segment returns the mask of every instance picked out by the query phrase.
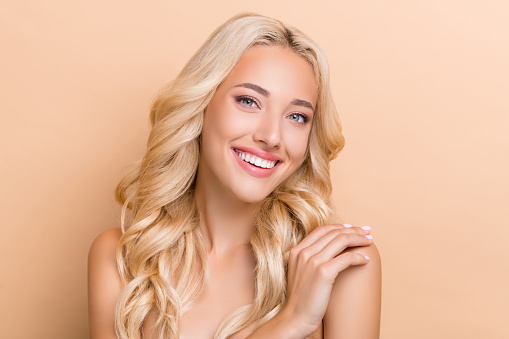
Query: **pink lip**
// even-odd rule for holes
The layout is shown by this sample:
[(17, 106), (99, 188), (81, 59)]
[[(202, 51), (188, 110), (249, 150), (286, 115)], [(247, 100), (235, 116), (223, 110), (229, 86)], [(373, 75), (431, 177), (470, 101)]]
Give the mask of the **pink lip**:
[[(265, 178), (271, 176), (275, 172), (277, 168), (282, 162), (279, 157), (267, 152), (250, 148), (244, 147), (236, 147), (231, 149), (233, 155), (237, 162), (246, 172), (252, 176), (259, 178)], [(235, 152), (235, 150), (252, 154), (266, 160), (275, 161), (279, 161), (274, 167), (269, 169), (257, 167), (253, 165), (242, 160)]]
[(245, 153), (249, 153), (263, 159), (271, 161), (277, 161), (282, 162), (282, 159), (272, 153), (268, 152), (258, 149), (247, 147), (232, 147), (233, 150), (237, 150)]

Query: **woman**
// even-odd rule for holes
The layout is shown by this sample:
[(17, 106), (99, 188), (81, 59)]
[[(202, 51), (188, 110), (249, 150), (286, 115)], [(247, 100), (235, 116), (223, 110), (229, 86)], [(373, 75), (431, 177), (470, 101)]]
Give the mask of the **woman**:
[(291, 338), (319, 337), (330, 338), (378, 338), (380, 309), (380, 261), (368, 227), (333, 224), (329, 164), (344, 144), (330, 92), (328, 67), (324, 54), (314, 42), (297, 30), (272, 19), (246, 13), (233, 18), (217, 29), (188, 63), (176, 79), (157, 96), (151, 111), (152, 127), (145, 156), (140, 165), (117, 186), (117, 198), (122, 204), (122, 230), (112, 229), (101, 234), (91, 247), (89, 259), (89, 283), (90, 329), (92, 338)]

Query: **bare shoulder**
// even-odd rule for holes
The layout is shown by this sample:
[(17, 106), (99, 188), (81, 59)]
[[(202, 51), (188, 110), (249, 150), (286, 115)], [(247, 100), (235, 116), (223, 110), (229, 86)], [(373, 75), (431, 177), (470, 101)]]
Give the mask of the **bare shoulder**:
[(371, 245), (363, 247), (356, 247), (347, 249), (346, 251), (360, 253), (367, 256), (371, 259), (366, 265), (352, 266), (341, 272), (336, 279), (333, 288), (329, 302), (328, 308), (324, 318), (324, 338), (336, 338), (336, 337), (372, 339), (379, 338), (381, 303), (381, 260), (379, 251), (373, 242)]
[[(351, 295), (351, 293), (360, 289), (368, 290), (369, 291), (379, 291), (381, 288), (381, 256), (374, 242), (370, 245), (366, 246), (349, 248), (345, 251), (359, 253), (369, 257), (369, 261), (367, 265), (352, 266), (339, 273), (333, 288), (333, 293), (341, 294), (345, 293)], [(364, 291), (362, 293), (366, 295), (367, 291)], [(377, 296), (373, 295), (374, 299)]]
[(91, 246), (89, 253), (89, 257), (109, 253), (115, 253), (117, 244), (119, 240), (122, 235), (122, 232), (120, 228), (112, 228), (103, 232), (96, 237)]
[(374, 242), (371, 245), (367, 246), (349, 248), (345, 251), (360, 253), (364, 255), (367, 255), (370, 259), (370, 265), (371, 263), (375, 264), (368, 267), (368, 265), (360, 267), (367, 267), (372, 270), (381, 268), (381, 257), (378, 249)]
[(122, 233), (119, 228), (114, 228), (105, 231), (98, 236), (91, 245), (88, 258), (88, 286), (89, 316), (90, 338), (116, 338), (114, 324), (116, 303), (122, 287), (121, 279), (118, 270), (116, 262), (116, 251), (117, 245)]

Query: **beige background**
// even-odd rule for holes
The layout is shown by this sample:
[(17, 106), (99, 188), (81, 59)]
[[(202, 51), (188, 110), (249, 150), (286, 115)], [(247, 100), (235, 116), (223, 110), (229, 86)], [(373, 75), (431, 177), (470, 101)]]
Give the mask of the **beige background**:
[(335, 198), (344, 220), (357, 225), (371, 225), (384, 263), (382, 339), (431, 338), (509, 338), (509, 252), (507, 243), (509, 220), (509, 132), (509, 3), (505, 1), (461, 1), (457, 0), (403, 1), (288, 1), (260, 0), (250, 6), (241, 1), (182, 2), (172, 1), (10, 1), (0, 3), (0, 160), (0, 326), (2, 338), (87, 338), (86, 273), (87, 251), (94, 237), (101, 231), (118, 225), (119, 209), (113, 198), (113, 190), (129, 163), (141, 157), (148, 131), (148, 106), (158, 87), (172, 78), (213, 29), (237, 12), (249, 10), (279, 18), (302, 29), (321, 44), (330, 58), (334, 94), (341, 114), (347, 146), (333, 166)]

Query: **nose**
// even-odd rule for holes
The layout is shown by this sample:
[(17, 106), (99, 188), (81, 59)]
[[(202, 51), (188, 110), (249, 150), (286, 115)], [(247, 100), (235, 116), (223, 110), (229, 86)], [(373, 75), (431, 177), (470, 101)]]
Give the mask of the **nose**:
[(264, 114), (260, 119), (253, 134), (254, 142), (265, 144), (269, 149), (278, 149), (281, 145), (281, 124), (280, 117), (276, 114)]

